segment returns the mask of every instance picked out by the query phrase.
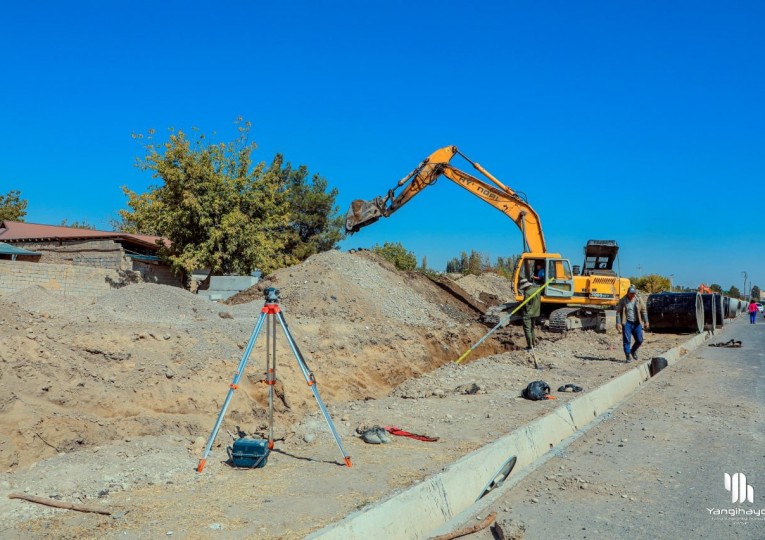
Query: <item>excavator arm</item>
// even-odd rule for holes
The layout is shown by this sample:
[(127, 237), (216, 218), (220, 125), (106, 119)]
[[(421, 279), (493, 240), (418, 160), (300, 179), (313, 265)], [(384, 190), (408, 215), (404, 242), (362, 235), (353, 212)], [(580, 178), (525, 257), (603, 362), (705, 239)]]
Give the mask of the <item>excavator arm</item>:
[[(346, 231), (353, 233), (383, 217), (388, 217), (424, 189), (434, 183), (442, 175), (494, 207), (513, 220), (522, 232), (524, 246), (522, 251), (534, 253), (547, 253), (540, 220), (538, 215), (522, 196), (505, 186), (482, 167), (468, 158), (458, 150), (456, 146), (447, 146), (434, 152), (415, 169), (399, 181), (395, 187), (389, 191), (386, 197), (377, 197), (371, 201), (359, 200), (353, 201), (346, 217)], [(491, 181), (494, 185), (488, 183), (454, 167), (449, 163), (455, 154), (459, 154), (477, 170)], [(400, 188), (404, 188), (397, 196), (395, 192)]]

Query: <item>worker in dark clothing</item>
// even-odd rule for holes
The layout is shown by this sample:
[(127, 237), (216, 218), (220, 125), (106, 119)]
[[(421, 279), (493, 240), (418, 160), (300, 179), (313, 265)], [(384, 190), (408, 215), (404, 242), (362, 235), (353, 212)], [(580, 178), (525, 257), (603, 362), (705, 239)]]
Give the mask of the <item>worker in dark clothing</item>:
[[(537, 294), (524, 305), (522, 313), (523, 327), (524, 333), (527, 343), (527, 350), (532, 349), (536, 344), (534, 327), (541, 313), (541, 302), (540, 295)], [(524, 295), (524, 299), (528, 298), (541, 288), (525, 279), (521, 279), (519, 283), (519, 289)]]
[(544, 284), (545, 280), (545, 273), (544, 266), (542, 262), (537, 262), (535, 268), (534, 272), (533, 281), (540, 285)]
[[(619, 300), (616, 309), (616, 330), (622, 333), (624, 351), (627, 364), (632, 360), (638, 360), (637, 350), (641, 345), (643, 341), (643, 327), (649, 328), (646, 306), (642, 299), (636, 295), (637, 291), (634, 285), (630, 285), (626, 295)], [(632, 339), (634, 335), (635, 341), (632, 345)]]

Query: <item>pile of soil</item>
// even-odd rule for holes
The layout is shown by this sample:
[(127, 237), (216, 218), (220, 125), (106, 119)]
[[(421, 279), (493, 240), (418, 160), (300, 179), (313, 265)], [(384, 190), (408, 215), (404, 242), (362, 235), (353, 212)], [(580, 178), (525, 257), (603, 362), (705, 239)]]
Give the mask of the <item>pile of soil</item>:
[[(170, 286), (134, 284), (95, 299), (72, 299), (35, 288), (0, 297), (0, 471), (0, 530), (42, 537), (54, 526), (58, 538), (156, 537), (173, 532), (197, 538), (224, 529), (241, 537), (294, 538), (436, 472), (442, 466), (552, 408), (554, 402), (530, 404), (520, 398), (520, 389), (541, 376), (528, 353), (513, 350), (524, 343), (517, 327), (504, 328), (502, 340), (490, 338), (461, 365), (452, 362), (487, 332), (474, 310), (420, 274), (400, 272), (371, 253), (330, 251), (311, 257), (302, 264), (276, 272), (223, 306)], [(347, 470), (297, 362), (278, 329), (275, 431), (278, 444), (265, 469), (243, 473), (227, 466), (225, 447), (242, 434), (266, 437), (268, 422), (268, 392), (263, 384), (267, 336), (260, 335), (222, 425), (207, 468), (201, 475), (193, 472), (263, 306), (263, 290), (270, 286), (280, 290), (280, 306), (354, 464)], [(551, 387), (571, 382), (590, 389), (624, 371), (618, 336), (585, 332), (562, 336), (543, 333), (537, 353)], [(97, 503), (115, 508), (125, 517), (104, 521), (103, 516), (73, 513), (6, 498), (13, 491), (72, 502)], [(389, 445), (367, 445), (355, 436), (360, 425), (391, 425), (440, 438), (435, 444), (398, 438)], [(505, 295), (495, 275), (459, 279), (458, 284), (472, 294)], [(646, 356), (666, 350), (686, 336), (649, 335), (644, 348)], [(252, 473), (258, 475), (255, 493)]]

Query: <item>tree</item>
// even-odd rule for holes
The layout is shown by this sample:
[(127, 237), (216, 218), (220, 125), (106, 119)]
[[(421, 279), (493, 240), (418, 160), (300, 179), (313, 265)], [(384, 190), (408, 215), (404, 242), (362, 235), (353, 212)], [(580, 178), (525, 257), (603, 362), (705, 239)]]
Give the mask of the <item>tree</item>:
[(631, 283), (638, 288), (651, 294), (669, 290), (670, 285), (670, 281), (668, 277), (665, 277), (654, 274), (634, 278), (629, 278)]
[[(343, 217), (337, 214), (338, 209), (334, 204), (339, 191), (335, 188), (327, 191), (328, 185), (327, 180), (318, 175), (314, 175), (309, 183), (307, 166), (301, 165), (294, 171), (288, 162), (280, 171), (287, 186), (287, 200), (291, 214), (290, 227), (293, 233), (286, 246), (287, 252), (301, 261), (316, 253), (333, 249), (342, 238)], [(284, 157), (279, 153), (274, 160), (281, 166)]]
[(17, 190), (11, 190), (4, 196), (0, 194), (0, 220), (16, 221), (23, 222), (23, 219), (26, 214), (26, 209), (28, 201), (20, 198), (21, 192)]
[(709, 286), (709, 288), (714, 292), (720, 294), (722, 293), (722, 287), (718, 284), (714, 283)]
[(481, 254), (472, 249), (468, 261), (468, 266), (465, 273), (469, 274), (478, 275), (482, 274), (483, 268), (482, 259)]
[(152, 173), (160, 182), (145, 193), (137, 194), (124, 187), (130, 210), (120, 210), (120, 229), (127, 232), (157, 235), (168, 239), (160, 249), (160, 255), (170, 263), (175, 271), (185, 276), (195, 269), (210, 267), (212, 274), (247, 274), (257, 269), (266, 274), (278, 268), (299, 262), (314, 253), (332, 248), (342, 236), (339, 217), (332, 216), (337, 190), (326, 191), (327, 181), (316, 175), (308, 182), (308, 171), (303, 165), (294, 170), (278, 153), (268, 166), (264, 163), (253, 164), (252, 154), (257, 146), (248, 140), (251, 125), (238, 119), (239, 136), (234, 142), (209, 144), (202, 133), (192, 143), (183, 131), (171, 131), (169, 140), (161, 144), (153, 144), (154, 131), (149, 131), (145, 157), (137, 159), (136, 167)]
[(759, 287), (755, 285), (751, 289), (750, 296), (751, 298), (760, 299), (761, 297), (761, 291)]
[(423, 270), (428, 270), (427, 261), (427, 257), (425, 256), (422, 257), (421, 268)]
[(380, 255), (399, 269), (406, 271), (415, 269), (417, 264), (416, 257), (413, 252), (406, 250), (401, 243), (393, 243), (385, 242), (383, 246), (375, 245), (371, 250)]
[(741, 294), (739, 290), (736, 286), (731, 286), (728, 292), (728, 295), (733, 298), (740, 298)]
[(95, 227), (90, 225), (85, 221), (81, 222), (75, 221), (69, 224), (67, 218), (61, 221), (61, 226), (72, 228), (84, 229), (95, 230)]

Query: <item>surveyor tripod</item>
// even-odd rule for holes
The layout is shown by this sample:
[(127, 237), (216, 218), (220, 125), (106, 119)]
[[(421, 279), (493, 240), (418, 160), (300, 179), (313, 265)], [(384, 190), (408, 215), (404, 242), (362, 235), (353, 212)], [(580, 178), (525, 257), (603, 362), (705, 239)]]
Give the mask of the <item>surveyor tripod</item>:
[(276, 382), (276, 321), (278, 321), (307, 383), (310, 387), (321, 411), (342, 454), (346, 465), (351, 468), (350, 456), (344, 450), (339, 436), (328, 412), (320, 397), (313, 372), (308, 367), (296, 343), (289, 330), (279, 305), (279, 291), (275, 288), (268, 288), (264, 290), (265, 302), (258, 320), (246, 347), (224, 402), (197, 468), (197, 472), (202, 472), (221, 425), (227, 409), (235, 391), (239, 388), (239, 381), (244, 373), (249, 357), (264, 323), (266, 324), (266, 378), (263, 382), (268, 385), (269, 391), (268, 397), (269, 413), (268, 448), (272, 450), (274, 446), (273, 427), (274, 397), (274, 386)]

